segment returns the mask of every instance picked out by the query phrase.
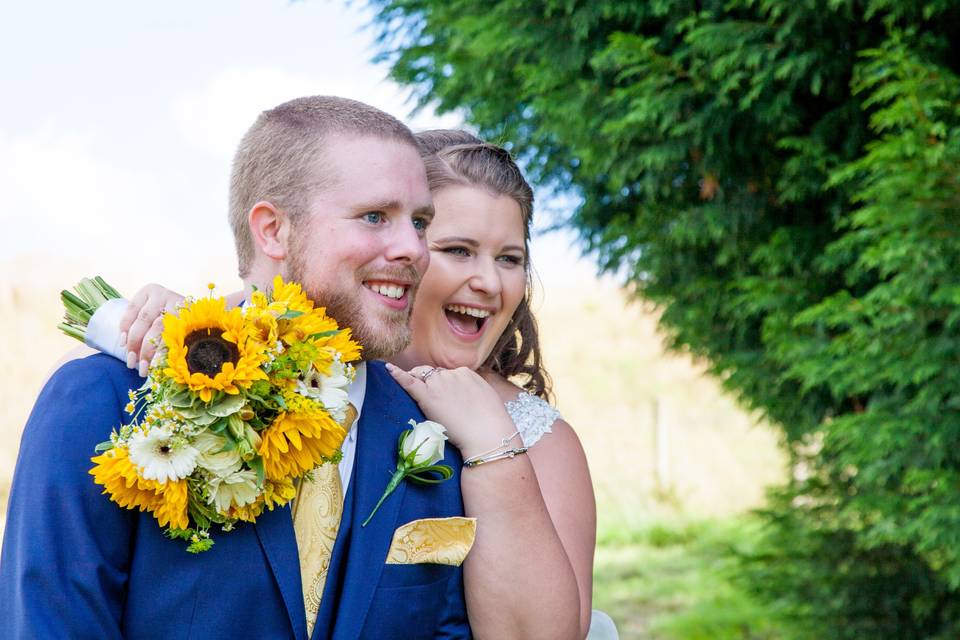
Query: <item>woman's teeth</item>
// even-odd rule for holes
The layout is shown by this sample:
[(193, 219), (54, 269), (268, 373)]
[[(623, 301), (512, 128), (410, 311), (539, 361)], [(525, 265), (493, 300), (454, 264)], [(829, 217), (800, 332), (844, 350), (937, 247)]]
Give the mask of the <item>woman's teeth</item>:
[(395, 299), (401, 298), (405, 292), (405, 287), (381, 284), (369, 284), (368, 288), (381, 295)]
[(490, 311), (458, 305), (446, 305), (445, 310), (470, 316), (480, 319), (483, 319), (491, 315)]

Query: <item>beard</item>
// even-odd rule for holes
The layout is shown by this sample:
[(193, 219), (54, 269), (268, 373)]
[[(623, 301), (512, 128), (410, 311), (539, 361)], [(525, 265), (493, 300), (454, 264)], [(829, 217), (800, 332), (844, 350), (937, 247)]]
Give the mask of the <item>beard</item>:
[[(409, 288), (410, 303), (406, 310), (383, 314), (379, 320), (366, 317), (362, 311), (362, 304), (348, 287), (335, 287), (344, 283), (328, 283), (333, 286), (324, 288), (318, 283), (308, 283), (304, 277), (307, 271), (305, 252), (295, 245), (283, 273), (284, 280), (298, 282), (316, 306), (325, 308), (327, 315), (336, 320), (340, 328), (350, 328), (353, 338), (363, 346), (362, 360), (387, 359), (403, 351), (409, 345), (411, 338), (410, 315), (416, 287)], [(356, 273), (358, 288), (365, 279), (366, 275), (384, 277), (392, 275), (407, 281), (419, 282), (420, 275), (412, 266), (387, 272), (380, 270), (373, 274)]]

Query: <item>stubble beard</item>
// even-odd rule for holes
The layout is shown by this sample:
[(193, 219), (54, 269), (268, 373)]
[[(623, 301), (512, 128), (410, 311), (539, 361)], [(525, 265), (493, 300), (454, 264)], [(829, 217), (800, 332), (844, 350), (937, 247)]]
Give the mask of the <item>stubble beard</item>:
[[(323, 290), (317, 283), (307, 283), (303, 277), (306, 272), (306, 260), (303, 252), (296, 246), (287, 263), (284, 278), (299, 283), (308, 297), (319, 307), (325, 307), (327, 315), (336, 320), (340, 328), (350, 328), (354, 339), (361, 344), (363, 348), (361, 356), (363, 360), (388, 359), (398, 354), (408, 346), (411, 340), (410, 312), (416, 287), (407, 290), (411, 300), (405, 311), (382, 314), (380, 322), (372, 321), (363, 314), (361, 301), (344, 287)], [(419, 275), (413, 267), (395, 275), (419, 281)], [(358, 272), (356, 287), (362, 287), (363, 274)]]

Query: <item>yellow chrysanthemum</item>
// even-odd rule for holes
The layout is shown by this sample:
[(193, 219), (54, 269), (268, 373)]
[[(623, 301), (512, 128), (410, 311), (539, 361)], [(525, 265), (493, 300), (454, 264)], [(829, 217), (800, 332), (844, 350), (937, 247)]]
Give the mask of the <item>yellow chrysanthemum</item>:
[(346, 328), (336, 335), (326, 339), (324, 347), (339, 352), (341, 356), (341, 362), (346, 363), (354, 362), (360, 358), (362, 348), (360, 344), (352, 338), (352, 334), (350, 329)]
[(163, 339), (168, 349), (167, 364), (163, 374), (199, 393), (202, 401), (209, 402), (214, 391), (222, 391), (235, 395), (255, 381), (267, 377), (259, 367), (267, 358), (265, 345), (251, 338), (251, 327), (246, 323), (241, 309), (226, 310), (224, 299), (205, 298), (190, 304), (177, 315), (165, 314)]
[(337, 323), (326, 315), (322, 309), (317, 309), (296, 318), (280, 321), (280, 339), (288, 345), (303, 341), (312, 335), (337, 329)]
[(275, 507), (281, 507), (290, 502), (297, 495), (297, 490), (291, 479), (285, 479), (278, 481), (265, 480), (263, 492), (255, 503), (241, 507), (235, 507), (231, 509), (230, 516), (239, 520), (252, 523), (260, 516), (265, 509), (272, 511)]
[(283, 303), (287, 309), (307, 313), (314, 309), (314, 303), (307, 297), (299, 283), (291, 282), (285, 283), (278, 274), (274, 279), (272, 285), (272, 293), (271, 297), (274, 303)]
[(263, 460), (266, 478), (275, 481), (299, 477), (321, 463), (323, 459), (332, 457), (340, 447), (346, 434), (345, 430), (324, 411), (315, 413), (289, 412), (280, 414), (273, 424), (260, 433), (262, 440), (258, 451)]
[(246, 308), (246, 318), (251, 330), (251, 336), (262, 344), (267, 346), (274, 345), (277, 341), (279, 337), (279, 330), (277, 317), (273, 313), (268, 310), (252, 307)]
[(173, 481), (161, 484), (152, 480), (145, 480), (139, 476), (135, 465), (130, 461), (126, 447), (116, 447), (90, 460), (96, 464), (89, 472), (94, 478), (94, 482), (104, 487), (104, 493), (120, 506), (125, 508), (151, 512), (161, 525), (185, 530), (189, 525), (187, 507), (188, 501), (186, 480)]
[(297, 494), (297, 489), (292, 480), (288, 478), (277, 481), (271, 481), (267, 480), (264, 484), (264, 492), (262, 498), (267, 509), (272, 511), (274, 508), (283, 506), (290, 502)]

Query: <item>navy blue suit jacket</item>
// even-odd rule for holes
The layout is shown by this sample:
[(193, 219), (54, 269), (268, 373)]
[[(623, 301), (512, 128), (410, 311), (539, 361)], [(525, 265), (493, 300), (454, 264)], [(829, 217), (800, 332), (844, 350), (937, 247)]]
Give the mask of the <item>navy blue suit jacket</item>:
[[(215, 546), (200, 555), (186, 553), (183, 542), (166, 539), (151, 514), (122, 509), (108, 499), (88, 474), (95, 445), (123, 422), (128, 389), (140, 387), (143, 380), (114, 359), (100, 354), (65, 364), (43, 389), (25, 428), (10, 497), (0, 567), (0, 627), (5, 638), (41, 638), (291, 638), (307, 640), (297, 549), (289, 508), (265, 512), (255, 525), (241, 524), (230, 533), (213, 530)], [(313, 640), (449, 638), (469, 637), (460, 568), (440, 565), (384, 565), (395, 528), (417, 518), (463, 515), (457, 451), (448, 446), (446, 462), (458, 472), (454, 478), (434, 487), (402, 483), (365, 529), (359, 526), (379, 498), (395, 465), (397, 438), (410, 418), (422, 419), (422, 414), (379, 363), (369, 363), (367, 389), (359, 427), (355, 465)]]

